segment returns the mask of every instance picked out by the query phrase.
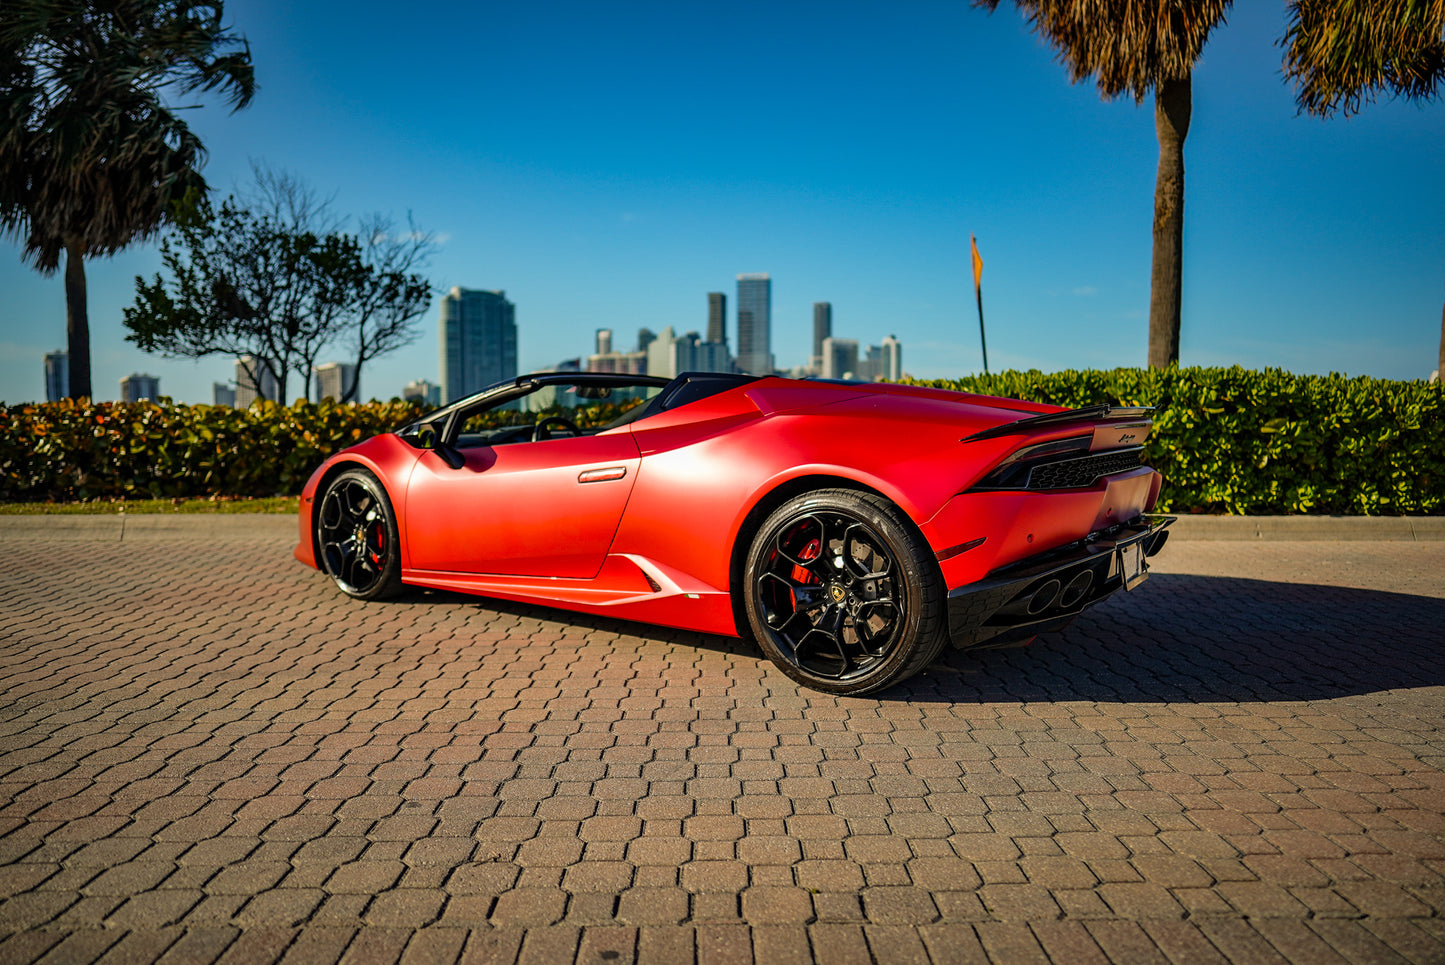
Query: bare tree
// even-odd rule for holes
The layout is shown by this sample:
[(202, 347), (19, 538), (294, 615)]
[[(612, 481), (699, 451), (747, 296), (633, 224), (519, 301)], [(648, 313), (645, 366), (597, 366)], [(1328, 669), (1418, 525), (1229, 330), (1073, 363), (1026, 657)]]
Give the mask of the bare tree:
[(354, 374), (350, 385), (345, 387), (342, 401), (354, 401), (362, 367), (369, 361), (413, 343), (421, 334), (417, 321), (430, 304), (435, 288), (420, 272), (437, 248), (434, 235), (418, 228), (409, 213), (406, 231), (397, 231), (390, 216), (374, 214), (362, 219), (359, 235), (362, 240), (362, 260), (369, 269), (363, 279), (346, 321), (340, 326), (343, 332), (349, 329), (354, 352)]
[(137, 302), (124, 313), (129, 339), (144, 349), (175, 357), (197, 358), (212, 355), (251, 356), (271, 367), (283, 402), (291, 373), (300, 373), (305, 397), (311, 398), (312, 372), (323, 351), (332, 346), (355, 358), (356, 374), (343, 396), (354, 397), (362, 365), (419, 338), (417, 319), (431, 301), (432, 285), (418, 272), (436, 246), (433, 237), (409, 222), (407, 232), (395, 233), (390, 219), (376, 214), (362, 220), (358, 235), (345, 231), (346, 219), (333, 213), (332, 201), (285, 172), (254, 165), (255, 188), (241, 199), (228, 198), (217, 212), (205, 207), (193, 222), (178, 226), (161, 244), (167, 279), (158, 274), (149, 282), (137, 277)]

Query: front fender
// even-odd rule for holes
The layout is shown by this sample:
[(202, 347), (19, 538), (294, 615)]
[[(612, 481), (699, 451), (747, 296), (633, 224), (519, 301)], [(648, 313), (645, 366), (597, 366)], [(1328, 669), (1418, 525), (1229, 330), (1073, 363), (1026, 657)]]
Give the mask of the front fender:
[(298, 518), (298, 544), (293, 554), (298, 561), (314, 569), (319, 569), (313, 540), (315, 503), (324, 482), (337, 473), (352, 467), (365, 468), (379, 480), (392, 505), (401, 539), (402, 563), (408, 565), (404, 498), (410, 475), (421, 453), (396, 435), (389, 433), (374, 437), (330, 456), (308, 478), (301, 495)]

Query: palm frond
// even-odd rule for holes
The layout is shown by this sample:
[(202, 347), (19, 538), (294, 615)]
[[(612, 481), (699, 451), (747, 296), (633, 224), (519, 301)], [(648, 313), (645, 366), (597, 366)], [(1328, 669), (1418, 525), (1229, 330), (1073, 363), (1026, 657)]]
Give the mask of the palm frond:
[(1436, 96), (1445, 77), (1445, 0), (1290, 0), (1288, 28), (1280, 44), (1285, 47), (1284, 73), (1296, 86), (1296, 100), (1299, 110), (1325, 118), (1341, 111), (1348, 117), (1383, 93), (1427, 102)]
[[(1162, 83), (1187, 79), (1200, 56), (1212, 30), (1223, 23), (1231, 0), (1015, 0), (1015, 4), (1038, 34), (1056, 48), (1058, 59), (1067, 67), (1072, 82), (1094, 79), (1103, 97), (1112, 98), (1128, 92), (1139, 103)], [(975, 0), (975, 5), (994, 11), (1002, 0)]]

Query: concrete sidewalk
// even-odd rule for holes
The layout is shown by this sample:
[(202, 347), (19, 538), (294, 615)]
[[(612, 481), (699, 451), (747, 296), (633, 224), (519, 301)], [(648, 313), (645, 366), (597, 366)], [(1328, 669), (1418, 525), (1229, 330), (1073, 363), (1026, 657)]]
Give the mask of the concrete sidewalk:
[[(245, 539), (296, 536), (298, 525), (295, 516), (271, 514), (111, 514), (0, 516), (0, 540), (92, 540), (125, 541), (168, 539)], [(1412, 541), (1445, 541), (1445, 516), (1421, 517), (1273, 516), (1256, 517), (1183, 515), (1171, 529), (1172, 540)]]
[(876, 699), (838, 699), (799, 689), (743, 642), (476, 598), (420, 592), (390, 603), (360, 604), (290, 558), (294, 519), (166, 518), (99, 538), (46, 538), (44, 520), (6, 545), (0, 598), (0, 963), (460, 962), (751, 965), (995, 962), (1445, 962), (1445, 542), (1177, 540), (1158, 557), (1150, 579), (1024, 650), (949, 655)]

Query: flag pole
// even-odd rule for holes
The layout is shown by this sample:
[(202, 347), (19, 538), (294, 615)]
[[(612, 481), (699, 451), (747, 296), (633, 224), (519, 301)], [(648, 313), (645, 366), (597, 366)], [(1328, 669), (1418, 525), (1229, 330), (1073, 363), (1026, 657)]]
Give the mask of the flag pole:
[(983, 263), (976, 244), (976, 239), (971, 233), (971, 253), (976, 292), (976, 298), (979, 322), (984, 375), (988, 375), (988, 367), (985, 330), (981, 291), (981, 279)]

